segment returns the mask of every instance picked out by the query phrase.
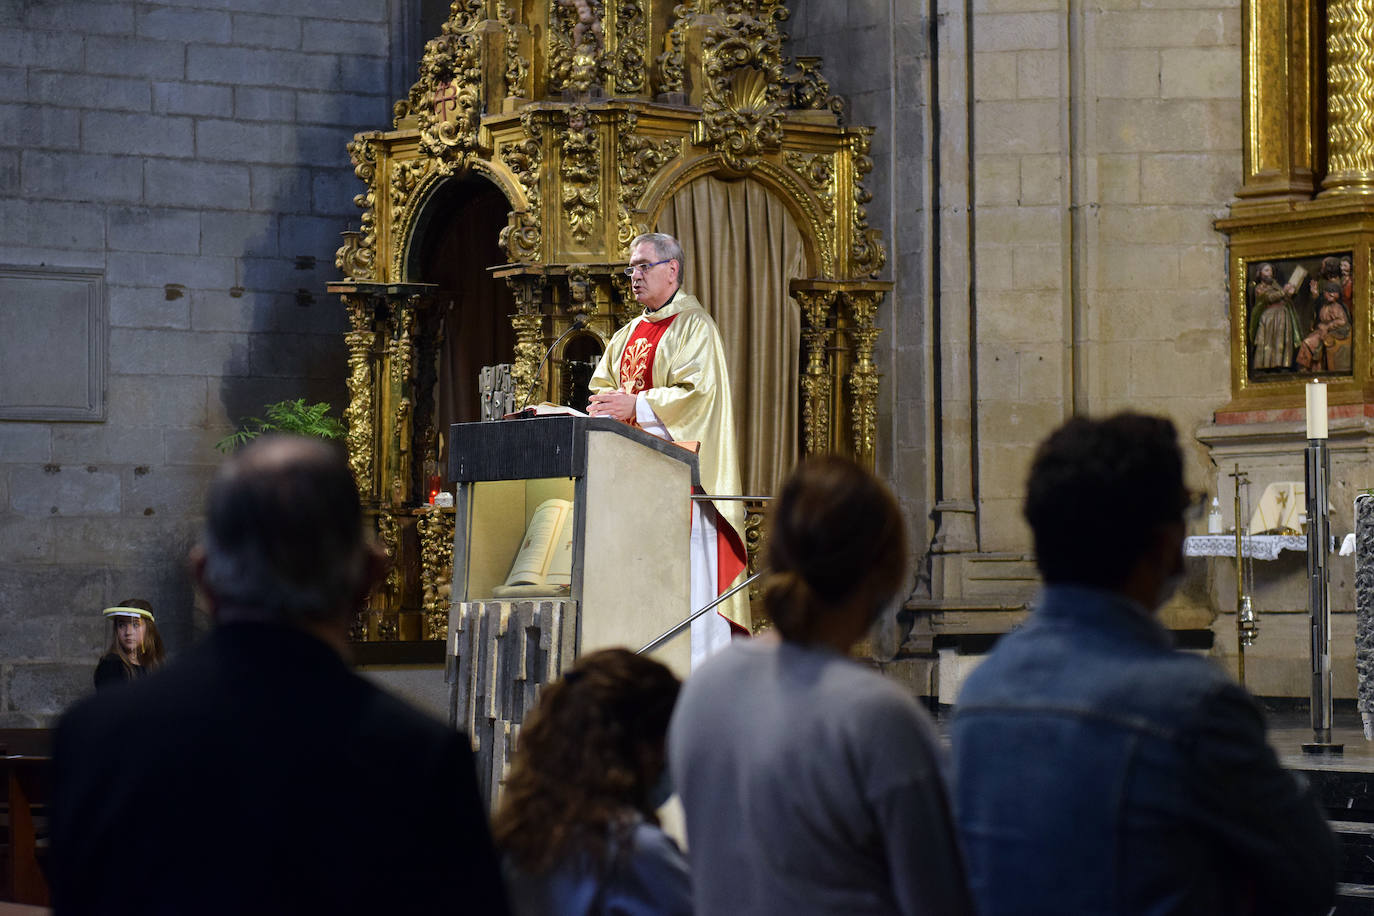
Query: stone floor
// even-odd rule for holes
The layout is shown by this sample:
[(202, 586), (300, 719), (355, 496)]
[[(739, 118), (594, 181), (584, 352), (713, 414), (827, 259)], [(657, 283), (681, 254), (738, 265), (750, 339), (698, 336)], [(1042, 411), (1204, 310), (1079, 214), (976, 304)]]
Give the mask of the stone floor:
[(1314, 769), (1337, 771), (1374, 773), (1374, 742), (1365, 740), (1359, 718), (1356, 712), (1338, 710), (1333, 718), (1332, 742), (1343, 745), (1342, 754), (1320, 754), (1304, 753), (1302, 744), (1313, 742), (1314, 736), (1307, 711), (1294, 712), (1268, 713), (1269, 741), (1285, 767), (1307, 770)]

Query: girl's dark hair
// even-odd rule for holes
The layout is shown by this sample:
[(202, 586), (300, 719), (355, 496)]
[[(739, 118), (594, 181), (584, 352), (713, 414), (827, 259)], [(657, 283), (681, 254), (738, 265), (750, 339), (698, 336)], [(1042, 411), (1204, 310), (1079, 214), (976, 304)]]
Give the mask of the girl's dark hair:
[[(165, 650), (155, 623), (152, 619), (144, 618), (144, 635), (139, 655), (139, 664), (150, 670), (162, 664), (165, 658)], [(133, 666), (125, 655), (123, 648), (118, 639), (117, 618), (111, 617), (111, 642), (107, 653), (115, 655), (124, 665), (127, 670)], [(148, 611), (151, 615), (153, 609), (151, 603), (144, 599), (130, 598), (119, 601), (119, 606), (135, 608)], [(132, 677), (132, 670), (127, 673)]]
[(585, 656), (559, 680), (544, 688), (536, 705), (521, 728), (510, 771), (492, 825), (495, 842), (520, 870), (540, 874), (564, 859), (583, 856), (597, 869), (608, 866), (611, 851), (628, 852), (631, 831), (640, 817), (656, 823), (647, 803), (655, 763), (661, 765), (665, 735), (681, 684), (677, 677), (662, 664), (623, 649), (606, 649)]
[(900, 585), (905, 569), (907, 546), (904, 524), (893, 495), (879, 479), (850, 460), (837, 456), (825, 456), (804, 461), (786, 481), (772, 509), (766, 557), (769, 574), (765, 585), (764, 604), (777, 629), (788, 639), (806, 642), (817, 618), (843, 608), (859, 594), (872, 597), (875, 613)]

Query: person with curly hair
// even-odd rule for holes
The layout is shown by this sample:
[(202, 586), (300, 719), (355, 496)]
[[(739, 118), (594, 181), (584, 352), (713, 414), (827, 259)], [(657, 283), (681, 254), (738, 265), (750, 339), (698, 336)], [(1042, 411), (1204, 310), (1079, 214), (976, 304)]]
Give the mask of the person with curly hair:
[(914, 916), (920, 914), (959, 916), (973, 912), (943, 779), (943, 767), (934, 725), (908, 691), (848, 657), (848, 650), (867, 633), (905, 579), (907, 544), (902, 517), (891, 493), (877, 478), (848, 459), (832, 456), (808, 460), (785, 482), (772, 510), (764, 601), (777, 633), (735, 642), (708, 660), (687, 682), (669, 731), (671, 773), (684, 807), (697, 916)]
[(586, 655), (558, 681), (548, 685), (522, 727), (511, 768), (493, 823), (493, 836), (502, 854), (514, 916), (691, 916), (691, 886), (685, 857), (661, 828), (654, 812), (672, 794), (666, 775), (665, 734), (681, 686), (677, 677), (662, 664), (623, 649), (608, 649)]
[(103, 615), (112, 622), (111, 642), (106, 654), (101, 658), (94, 673), (94, 686), (100, 689), (134, 680), (145, 675), (162, 663), (165, 655), (161, 638), (156, 626), (151, 603), (143, 599), (125, 599), (116, 606), (104, 609)]

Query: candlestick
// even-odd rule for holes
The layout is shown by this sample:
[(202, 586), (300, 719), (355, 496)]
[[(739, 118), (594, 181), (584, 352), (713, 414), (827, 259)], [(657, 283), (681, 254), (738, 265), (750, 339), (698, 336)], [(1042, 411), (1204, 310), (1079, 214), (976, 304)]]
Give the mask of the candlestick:
[(1328, 439), (1327, 394), (1326, 385), (1318, 380), (1307, 383), (1306, 390), (1306, 419), (1307, 439)]

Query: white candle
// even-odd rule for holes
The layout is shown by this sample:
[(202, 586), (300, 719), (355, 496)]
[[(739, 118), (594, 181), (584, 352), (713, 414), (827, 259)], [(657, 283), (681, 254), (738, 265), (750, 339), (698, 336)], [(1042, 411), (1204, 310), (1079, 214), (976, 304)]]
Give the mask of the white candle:
[(1327, 393), (1325, 384), (1319, 381), (1312, 381), (1306, 385), (1306, 426), (1308, 439), (1328, 439)]

